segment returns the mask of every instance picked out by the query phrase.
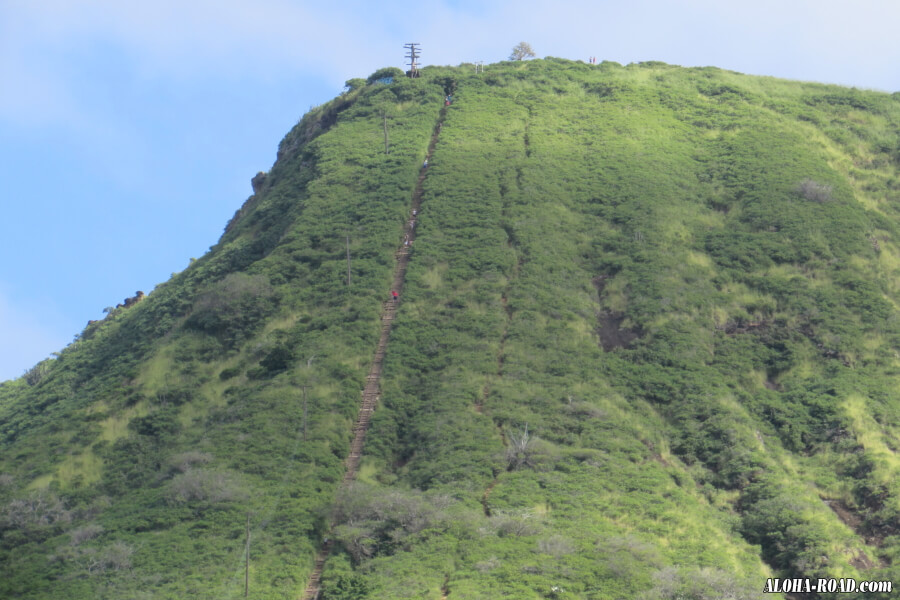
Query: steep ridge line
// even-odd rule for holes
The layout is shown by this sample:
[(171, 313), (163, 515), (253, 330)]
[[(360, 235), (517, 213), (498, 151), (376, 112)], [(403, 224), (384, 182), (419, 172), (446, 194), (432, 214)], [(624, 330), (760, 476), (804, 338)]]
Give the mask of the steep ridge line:
[[(345, 487), (355, 480), (362, 454), (366, 433), (379, 398), (380, 380), (389, 337), (397, 309), (397, 304), (393, 299), (383, 302), (381, 319), (382, 327), (380, 336), (363, 392), (357, 419), (352, 429), (354, 436), (350, 447), (350, 451), (344, 463), (346, 470), (340, 486)], [(404, 226), (404, 243), (395, 255), (397, 261), (391, 289), (401, 294), (410, 257), (411, 245), (415, 237), (415, 229), (422, 198), (424, 180), (429, 168), (422, 166), (412, 197), (410, 219)], [(302, 599), (307, 600), (316, 600), (320, 595), (321, 578), (325, 563), (333, 546), (333, 541), (327, 537), (316, 557), (315, 563)], [(446, 107), (442, 107), (427, 150), (425, 160), (430, 159), (437, 142), (446, 113)], [(328, 528), (333, 530), (334, 522), (333, 516)]]

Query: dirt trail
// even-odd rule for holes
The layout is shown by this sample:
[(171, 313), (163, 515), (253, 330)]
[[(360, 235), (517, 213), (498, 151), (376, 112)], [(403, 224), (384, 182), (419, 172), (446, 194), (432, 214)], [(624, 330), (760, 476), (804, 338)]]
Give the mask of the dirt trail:
[[(370, 370), (367, 376), (357, 419), (352, 429), (354, 436), (349, 453), (345, 461), (345, 472), (341, 486), (346, 486), (355, 480), (362, 454), (366, 433), (379, 398), (380, 382), (384, 359), (392, 326), (397, 310), (397, 303), (389, 299), (383, 304), (381, 317), (382, 329)], [(404, 243), (395, 254), (397, 261), (391, 288), (401, 294), (410, 257), (411, 246), (405, 245), (405, 240), (409, 240), (410, 245), (415, 238), (415, 228), (421, 203), (424, 182), (428, 169), (422, 167), (412, 197), (410, 219), (404, 228)], [(314, 567), (301, 600), (316, 600), (320, 595), (321, 578), (324, 565), (331, 551), (333, 542), (329, 539), (325, 542), (317, 555)], [(438, 139), (446, 112), (446, 107), (441, 110), (426, 153), (426, 161), (430, 159)]]
[[(499, 345), (497, 357), (497, 371), (495, 375), (488, 378), (482, 391), (481, 397), (476, 401), (475, 409), (479, 414), (483, 414), (484, 404), (488, 397), (491, 389), (492, 382), (503, 378), (504, 371), (505, 351), (505, 343), (508, 335), (509, 325), (512, 316), (512, 312), (507, 303), (506, 293), (504, 290), (501, 301), (506, 317), (506, 321)], [(481, 499), (484, 515), (489, 518), (491, 514), (489, 502), (489, 498), (493, 489), (499, 481), (496, 474), (484, 492)], [(497, 430), (504, 447), (507, 447), (507, 440), (502, 428), (497, 424)], [(518, 263), (514, 271), (515, 276), (518, 272)]]
[[(505, 321), (498, 348), (496, 374), (488, 377), (481, 394), (474, 406), (476, 413), (484, 414), (484, 406), (490, 394), (492, 383), (503, 378), (505, 370), (506, 351), (505, 347), (513, 314), (508, 302), (508, 296), (512, 282), (518, 279), (523, 262), (523, 257), (517, 253), (517, 259), (515, 263), (509, 280), (501, 296), (501, 303), (505, 317)], [(498, 483), (498, 473), (493, 478), (483, 493), (481, 500), (484, 516), (491, 517), (491, 510), (489, 501), (491, 493)], [(509, 444), (502, 427), (497, 422), (497, 430), (504, 448)], [(517, 186), (522, 190), (522, 167), (516, 167), (516, 178)], [(526, 157), (530, 156), (528, 130), (527, 126), (524, 140)], [(508, 229), (507, 233), (509, 238), (506, 244), (515, 251), (515, 244), (513, 235)], [(503, 211), (503, 221), (507, 221), (506, 207)]]

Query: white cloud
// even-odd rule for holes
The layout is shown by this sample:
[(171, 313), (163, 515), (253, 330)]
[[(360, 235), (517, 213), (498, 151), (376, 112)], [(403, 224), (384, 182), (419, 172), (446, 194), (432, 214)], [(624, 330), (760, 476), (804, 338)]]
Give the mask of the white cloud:
[(4, 93), (0, 95), (0, 120), (20, 126), (57, 126), (84, 131), (117, 130), (123, 124), (110, 122), (110, 116), (90, 102), (99, 82), (97, 73), (81, 73), (103, 60), (104, 51), (112, 61), (122, 61), (128, 77), (138, 83), (161, 82), (166, 87), (206, 78), (249, 83), (315, 75), (331, 81), (338, 90), (345, 79), (359, 75), (359, 68), (381, 67), (386, 56), (402, 57), (402, 42), (388, 41), (382, 32), (391, 27), (390, 12), (354, 5), (317, 5), (279, 0), (261, 0), (255, 3), (233, 0), (159, 0), (137, 3), (114, 0), (48, 0), (40, 2), (0, 2), (0, 81), (4, 81)]
[(235, 68), (268, 70), (287, 66), (328, 68), (333, 59), (354, 51), (356, 35), (365, 30), (366, 25), (354, 12), (328, 6), (327, 11), (284, 0), (264, 0), (259, 2), (196, 0), (187, 3), (176, 0), (162, 0), (140, 3), (100, 0), (74, 3), (67, 0), (20, 3), (7, 9), (5, 34), (14, 36), (20, 47), (52, 49), (60, 56), (75, 47), (100, 41), (113, 44), (132, 57), (147, 76), (183, 75), (209, 69), (222, 73)]
[(691, 6), (707, 28), (716, 28), (720, 33), (719, 38), (723, 43), (722, 54), (746, 72), (875, 88), (890, 91), (900, 90), (900, 72), (896, 67), (900, 58), (900, 45), (896, 41), (896, 23), (900, 22), (900, 3), (890, 0), (758, 0), (751, 2), (722, 2), (718, 0), (690, 0), (686, 3)]
[(118, 0), (46, 0), (39, 2), (20, 0), (0, 4), (0, 77), (13, 93), (0, 96), (0, 118), (62, 120), (88, 112), (70, 94), (72, 64), (84, 49), (101, 43), (127, 59), (138, 77), (176, 81), (208, 76), (248, 81), (314, 74), (339, 86), (348, 77), (363, 75), (384, 64), (401, 64), (404, 41), (423, 42), (425, 63), (455, 64), (471, 60), (503, 60), (513, 44), (527, 38), (540, 53), (582, 59), (592, 54), (625, 62), (654, 59), (685, 64), (717, 65), (758, 73), (815, 78), (862, 85), (864, 76), (871, 87), (900, 87), (896, 72), (900, 51), (892, 29), (900, 19), (900, 4), (891, 0), (765, 0), (750, 2), (639, 0), (627, 3), (596, 0), (549, 3), (544, 0), (503, 0), (474, 5), (445, 0), (410, 9), (408, 3), (351, 1), (332, 3), (262, 0), (252, 3), (241, 0), (159, 0), (137, 3)]

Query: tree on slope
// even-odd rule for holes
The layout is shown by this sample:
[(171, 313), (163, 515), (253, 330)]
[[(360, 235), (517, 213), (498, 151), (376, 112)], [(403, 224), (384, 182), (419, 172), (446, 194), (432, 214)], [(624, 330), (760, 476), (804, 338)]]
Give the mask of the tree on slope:
[(536, 55), (529, 43), (523, 41), (513, 47), (509, 60), (522, 60), (526, 58), (535, 57)]

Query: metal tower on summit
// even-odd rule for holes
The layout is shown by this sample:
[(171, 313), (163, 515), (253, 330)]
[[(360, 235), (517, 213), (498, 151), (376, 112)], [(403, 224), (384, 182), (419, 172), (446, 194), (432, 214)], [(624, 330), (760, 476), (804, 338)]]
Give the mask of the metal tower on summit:
[(418, 59), (420, 54), (418, 46), (422, 44), (416, 43), (408, 43), (403, 46), (408, 50), (406, 56), (410, 68), (406, 73), (408, 77), (415, 78), (419, 76), (418, 65)]

